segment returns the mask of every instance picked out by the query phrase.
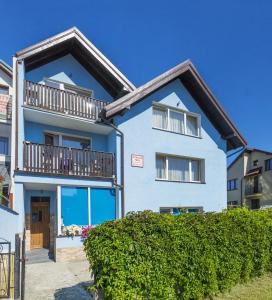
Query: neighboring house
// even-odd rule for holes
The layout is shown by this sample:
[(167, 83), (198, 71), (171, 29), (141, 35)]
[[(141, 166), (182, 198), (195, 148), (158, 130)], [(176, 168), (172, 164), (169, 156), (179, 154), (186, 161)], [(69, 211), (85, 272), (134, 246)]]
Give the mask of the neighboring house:
[(73, 28), (16, 53), (13, 63), (14, 71), (15, 101), (13, 123), (13, 160), (14, 182), (13, 188), (14, 208), (19, 214), (19, 232), (26, 228), (26, 249), (48, 248), (56, 260), (70, 259), (81, 254), (78, 249), (82, 244), (79, 236), (69, 237), (72, 231), (77, 234), (81, 229), (77, 226), (95, 225), (124, 216), (127, 212), (149, 209), (158, 212), (175, 214), (180, 211), (220, 211), (226, 207), (227, 200), (226, 185), (226, 151), (247, 145), (245, 141), (210, 91), (190, 61), (186, 61), (144, 85), (137, 88), (98, 51), (77, 28)]
[(258, 209), (268, 207), (272, 207), (272, 152), (251, 148), (247, 148), (228, 166), (228, 180), (227, 184), (228, 196), (228, 206), (245, 206), (251, 209)]
[[(10, 183), (10, 172), (11, 150), (11, 129), (12, 93), (12, 68), (0, 59), (0, 193), (6, 197), (8, 197), (9, 193)], [(0, 204), (8, 205), (4, 199), (0, 199)]]

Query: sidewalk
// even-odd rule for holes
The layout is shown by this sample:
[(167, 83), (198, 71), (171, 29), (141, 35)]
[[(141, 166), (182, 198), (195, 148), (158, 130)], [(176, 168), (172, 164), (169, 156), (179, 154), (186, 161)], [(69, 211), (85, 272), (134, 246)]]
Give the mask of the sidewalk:
[(25, 299), (28, 300), (75, 300), (73, 299), (82, 300), (92, 299), (91, 295), (85, 290), (85, 286), (89, 286), (91, 281), (88, 263), (84, 260), (79, 262), (50, 262), (30, 264), (26, 265), (26, 276)]

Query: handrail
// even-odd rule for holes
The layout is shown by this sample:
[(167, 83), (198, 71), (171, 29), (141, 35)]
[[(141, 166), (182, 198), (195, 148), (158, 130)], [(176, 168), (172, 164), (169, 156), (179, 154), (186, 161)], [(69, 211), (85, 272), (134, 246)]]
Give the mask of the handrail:
[(42, 84), (25, 80), (25, 104), (27, 105), (61, 113), (89, 119), (93, 120), (97, 120), (99, 114), (104, 107), (110, 103), (90, 97), (59, 89)]
[(71, 175), (93, 177), (112, 178), (115, 174), (115, 157), (113, 153), (94, 151), (90, 149), (79, 149), (33, 143), (29, 142), (24, 142), (24, 170), (30, 172), (47, 173), (59, 175)]

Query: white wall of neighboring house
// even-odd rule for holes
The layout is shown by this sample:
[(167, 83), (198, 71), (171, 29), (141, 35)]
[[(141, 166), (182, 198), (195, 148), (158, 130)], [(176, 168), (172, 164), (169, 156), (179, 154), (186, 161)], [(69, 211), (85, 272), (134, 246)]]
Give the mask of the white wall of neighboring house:
[[(271, 207), (272, 205), (272, 170), (265, 170), (265, 161), (272, 158), (272, 154), (268, 152), (257, 150), (248, 150), (231, 165), (228, 170), (227, 180), (237, 179), (237, 189), (228, 191), (228, 203), (234, 201), (238, 201), (238, 205), (242, 204), (250, 208), (252, 199), (259, 199), (260, 203), (260, 208)], [(261, 187), (261, 191), (255, 194), (249, 195), (245, 195), (245, 188), (248, 178), (244, 176), (251, 170), (256, 168), (261, 168), (261, 171), (259, 175), (259, 180)], [(253, 162), (259, 162), (256, 164)]]

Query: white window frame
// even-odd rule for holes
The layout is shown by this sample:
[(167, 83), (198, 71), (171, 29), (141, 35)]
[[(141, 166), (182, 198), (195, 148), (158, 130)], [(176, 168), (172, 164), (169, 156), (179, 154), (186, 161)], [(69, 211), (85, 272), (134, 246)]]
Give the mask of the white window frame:
[[(175, 133), (188, 136), (194, 137), (201, 138), (201, 115), (197, 114), (198, 113), (189, 112), (184, 110), (169, 106), (165, 105), (155, 102), (153, 102), (152, 111), (152, 128), (156, 129)], [(179, 112), (177, 113), (183, 114), (184, 118), (184, 131), (183, 133), (170, 130), (170, 111)], [(167, 120), (166, 125), (167, 123), (167, 129), (154, 126), (154, 119), (153, 121), (154, 112), (153, 114), (154, 109), (162, 109), (166, 111), (167, 113)], [(196, 118), (197, 120), (197, 135), (192, 135), (187, 133), (187, 116), (191, 116)]]
[[(166, 168), (165, 172), (166, 176), (165, 178), (158, 178), (157, 175), (157, 170), (155, 170), (156, 172), (156, 178), (154, 178), (158, 181), (164, 181), (190, 183), (204, 183), (205, 181), (205, 175), (204, 171), (205, 169), (204, 164), (205, 166), (205, 160), (200, 158), (185, 157), (183, 156), (170, 155), (161, 153), (156, 153), (155, 156), (155, 166), (156, 164), (157, 156), (164, 157), (166, 161), (165, 166), (166, 164)], [(175, 180), (169, 180), (169, 176), (168, 161), (169, 157), (171, 157), (179, 159), (184, 159), (189, 161), (189, 181)], [(192, 180), (192, 161), (198, 161), (199, 163), (199, 180), (197, 181)]]
[(44, 143), (45, 141), (45, 136), (46, 134), (50, 134), (53, 135), (58, 136), (58, 142), (59, 142), (57, 146), (63, 147), (63, 137), (67, 137), (76, 138), (84, 140), (89, 140), (90, 149), (92, 149), (92, 137), (83, 136), (79, 135), (76, 135), (68, 133), (67, 134), (62, 132), (53, 131), (47, 130), (45, 130), (43, 131), (44, 135)]

